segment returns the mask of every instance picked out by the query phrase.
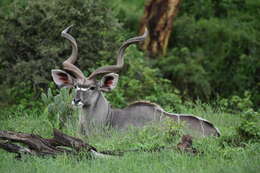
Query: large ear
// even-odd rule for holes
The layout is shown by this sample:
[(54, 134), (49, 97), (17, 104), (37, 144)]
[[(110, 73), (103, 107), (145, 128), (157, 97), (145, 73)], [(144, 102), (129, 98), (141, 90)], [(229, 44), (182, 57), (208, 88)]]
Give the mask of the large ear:
[(110, 91), (116, 87), (117, 85), (118, 80), (119, 76), (119, 75), (114, 73), (110, 73), (108, 74), (103, 76), (103, 77), (100, 82), (100, 86), (101, 90), (106, 92)]
[(55, 69), (51, 71), (52, 73), (52, 77), (54, 81), (59, 87), (63, 87), (70, 88), (74, 86), (74, 84), (75, 78), (71, 76), (71, 75), (64, 71), (57, 69)]

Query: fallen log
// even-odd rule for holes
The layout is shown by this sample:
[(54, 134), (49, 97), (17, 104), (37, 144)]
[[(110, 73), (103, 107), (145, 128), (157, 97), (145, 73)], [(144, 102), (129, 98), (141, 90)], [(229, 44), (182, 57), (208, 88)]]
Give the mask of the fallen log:
[[(94, 158), (107, 158), (117, 156), (121, 156), (127, 152), (158, 152), (162, 150), (175, 150), (195, 154), (199, 153), (195, 150), (197, 149), (192, 148), (192, 137), (189, 135), (183, 135), (181, 142), (177, 146), (167, 147), (162, 147), (154, 149), (144, 149), (124, 150), (110, 151), (112, 150), (104, 151), (99, 151), (94, 147), (90, 145), (82, 140), (78, 138), (67, 135), (56, 129), (53, 129), (53, 138), (44, 138), (38, 135), (19, 132), (7, 131), (0, 131), (0, 147), (8, 152), (15, 153), (17, 154), (16, 158), (21, 158), (22, 155), (50, 156), (56, 157), (54, 156), (65, 153), (71, 155), (75, 155), (84, 154), (89, 157)], [(24, 147), (15, 143), (21, 143), (25, 145)]]
[[(0, 139), (7, 141), (0, 141), (0, 148), (1, 148), (9, 152), (16, 153), (18, 154), (18, 158), (23, 154), (35, 155), (40, 156), (55, 156), (62, 153), (71, 154), (75, 155), (81, 153), (85, 153), (95, 157), (108, 157), (118, 155), (112, 153), (108, 154), (100, 152), (98, 152), (96, 148), (84, 142), (83, 140), (67, 135), (56, 129), (53, 129), (53, 138), (48, 139), (37, 135), (18, 132), (8, 131), (0, 131)], [(20, 146), (11, 142), (16, 142), (21, 143), (27, 146), (27, 147)]]

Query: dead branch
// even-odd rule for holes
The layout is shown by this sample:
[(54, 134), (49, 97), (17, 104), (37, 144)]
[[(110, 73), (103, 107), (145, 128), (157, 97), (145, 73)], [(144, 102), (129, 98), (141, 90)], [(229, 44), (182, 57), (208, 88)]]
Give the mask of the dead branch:
[[(90, 145), (82, 140), (78, 138), (67, 135), (56, 129), (53, 129), (53, 138), (44, 138), (38, 135), (18, 132), (8, 131), (0, 131), (0, 147), (8, 152), (15, 153), (17, 154), (16, 158), (21, 158), (22, 155), (50, 156), (54, 156), (65, 153), (71, 155), (79, 155), (80, 153), (87, 154), (86, 156), (90, 156), (96, 158), (104, 158), (116, 156), (121, 156), (127, 152), (158, 152), (162, 150), (176, 150), (190, 153), (195, 154), (197, 153), (196, 149), (192, 148), (192, 137), (188, 135), (184, 135), (181, 142), (177, 146), (156, 148), (157, 149), (144, 149), (124, 150), (110, 151), (112, 150), (104, 151), (99, 151), (94, 147)], [(25, 145), (24, 147), (15, 143), (19, 143)]]
[[(102, 157), (111, 156), (113, 155), (112, 151), (110, 154), (105, 154), (98, 152), (96, 148), (86, 143), (82, 140), (65, 134), (54, 128), (53, 133), (53, 138), (48, 139), (37, 135), (18, 132), (6, 131), (0, 131), (0, 139), (8, 141), (0, 142), (0, 148), (1, 148), (9, 152), (16, 153), (19, 155), (24, 154), (34, 155), (41, 156), (55, 156), (59, 154), (65, 153), (70, 154), (77, 154), (81, 152), (91, 154), (96, 157)], [(11, 143), (14, 142), (21, 143), (27, 146), (27, 148), (19, 145)], [(63, 148), (68, 147), (70, 148)]]

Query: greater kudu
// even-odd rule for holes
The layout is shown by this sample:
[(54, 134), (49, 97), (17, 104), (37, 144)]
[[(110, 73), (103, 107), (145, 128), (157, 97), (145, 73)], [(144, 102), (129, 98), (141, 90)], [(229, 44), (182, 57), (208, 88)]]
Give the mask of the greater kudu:
[[(63, 62), (63, 68), (65, 71), (57, 69), (52, 70), (52, 76), (55, 83), (60, 87), (76, 87), (76, 93), (73, 101), (72, 102), (74, 105), (79, 106), (81, 110), (80, 117), (80, 128), (83, 133), (87, 134), (91, 131), (92, 125), (99, 126), (109, 125), (119, 129), (125, 129), (130, 125), (140, 127), (145, 125), (146, 123), (154, 121), (159, 121), (164, 117), (169, 117), (173, 120), (178, 122), (181, 121), (185, 122), (186, 126), (193, 131), (197, 131), (202, 136), (214, 135), (219, 136), (220, 134), (219, 130), (214, 125), (208, 121), (199, 117), (193, 115), (177, 114), (165, 112), (161, 107), (153, 103), (142, 101), (136, 102), (123, 109), (113, 109), (101, 92), (106, 92), (110, 91), (116, 87), (118, 80), (118, 74), (114, 73), (120, 71), (124, 64), (124, 60), (123, 56), (126, 48), (130, 45), (144, 40), (148, 33), (147, 29), (142, 36), (135, 37), (128, 40), (123, 43), (119, 50), (117, 58), (117, 64), (98, 68), (87, 77), (85, 77), (81, 70), (74, 65), (78, 54), (78, 48), (75, 40), (68, 32), (71, 26), (62, 31), (61, 36), (69, 40), (72, 46), (72, 54), (67, 60)], [(104, 75), (100, 81), (95, 78), (99, 75)]]

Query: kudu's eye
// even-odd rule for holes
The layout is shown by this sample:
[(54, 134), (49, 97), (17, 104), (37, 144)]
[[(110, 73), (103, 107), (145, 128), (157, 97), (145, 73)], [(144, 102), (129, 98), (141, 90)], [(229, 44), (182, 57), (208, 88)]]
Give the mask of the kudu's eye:
[(90, 90), (95, 90), (95, 88), (96, 87), (92, 86), (91, 85)]

